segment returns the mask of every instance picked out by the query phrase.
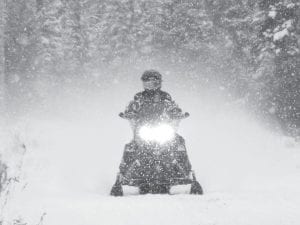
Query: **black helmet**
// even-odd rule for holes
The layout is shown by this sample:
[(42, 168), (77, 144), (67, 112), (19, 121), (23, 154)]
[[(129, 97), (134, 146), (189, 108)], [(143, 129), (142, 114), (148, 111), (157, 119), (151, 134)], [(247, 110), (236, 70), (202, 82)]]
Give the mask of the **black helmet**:
[(154, 70), (146, 70), (142, 75), (141, 80), (144, 81), (149, 81), (150, 79), (159, 80), (157, 81), (162, 81), (162, 76), (158, 71)]

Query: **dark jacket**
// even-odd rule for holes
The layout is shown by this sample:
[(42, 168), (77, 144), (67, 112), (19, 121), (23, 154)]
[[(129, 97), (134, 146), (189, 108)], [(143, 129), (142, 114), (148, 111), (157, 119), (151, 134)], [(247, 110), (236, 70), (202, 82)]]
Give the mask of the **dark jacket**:
[(150, 118), (155, 118), (159, 116), (166, 116), (170, 118), (176, 117), (176, 116), (181, 114), (182, 110), (178, 106), (172, 99), (170, 95), (166, 92), (159, 90), (145, 90), (142, 92), (137, 93), (134, 97), (134, 100), (130, 102), (125, 111), (125, 115), (131, 115), (132, 117), (145, 118), (152, 119)]

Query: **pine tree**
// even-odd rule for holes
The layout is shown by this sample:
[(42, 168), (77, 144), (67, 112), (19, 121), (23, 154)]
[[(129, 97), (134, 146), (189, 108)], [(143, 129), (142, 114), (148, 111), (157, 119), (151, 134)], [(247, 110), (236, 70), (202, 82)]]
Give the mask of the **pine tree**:
[(171, 53), (177, 57), (183, 56), (183, 61), (192, 60), (200, 56), (204, 56), (203, 52), (210, 51), (211, 44), (216, 40), (215, 37), (211, 22), (204, 8), (204, 5), (202, 1), (171, 1), (162, 3), (162, 12), (159, 16), (161, 17), (161, 21), (158, 25), (158, 28), (156, 36), (161, 38), (157, 42), (157, 47), (171, 51)]
[(43, 5), (40, 9), (38, 21), (39, 21), (39, 52), (38, 59), (39, 68), (45, 72), (57, 74), (64, 74), (64, 76), (72, 76), (75, 74), (82, 74), (83, 68), (86, 62), (89, 61), (89, 47), (90, 41), (88, 35), (89, 30), (88, 30), (90, 21), (86, 16), (90, 16), (86, 3), (88, 2), (80, 1), (67, 1), (61, 0), (49, 1), (44, 0)]
[(219, 68), (219, 69), (223, 75), (218, 79), (221, 79), (222, 85), (240, 98), (248, 98), (248, 96), (251, 91), (251, 79), (252, 81), (251, 73), (255, 65), (255, 58), (253, 55), (253, 46), (256, 45), (258, 29), (259, 29), (259, 24), (257, 24), (257, 18), (260, 13), (256, 1), (250, 0), (232, 0), (228, 1), (214, 0), (205, 0), (205, 8), (211, 22), (212, 22), (215, 35), (219, 39), (212, 45), (216, 49), (215, 58), (216, 63), (214, 67)]
[(267, 65), (272, 69), (273, 73), (270, 74), (264, 73), (262, 79), (264, 82), (264, 86), (269, 89), (262, 94), (267, 96), (267, 105), (272, 106), (269, 111), (275, 114), (279, 119), (286, 130), (294, 130), (292, 129), (300, 125), (300, 109), (299, 105), (300, 95), (300, 59), (299, 36), (300, 30), (299, 26), (300, 14), (300, 2), (291, 0), (289, 1), (277, 0), (271, 1), (261, 1), (260, 6), (265, 15), (260, 33), (259, 57), (264, 66), (265, 61), (269, 62)]
[(1, 14), (0, 21), (0, 113), (3, 113), (5, 105), (5, 92), (6, 87), (5, 70), (4, 64), (5, 66), (5, 54), (4, 50), (5, 34), (4, 29), (5, 31), (6, 15), (6, 6), (4, 1), (1, 1), (0, 4), (0, 16)]
[(64, 63), (64, 59), (63, 44), (64, 46), (63, 37), (63, 28), (62, 23), (64, 19), (65, 15), (64, 6), (61, 0), (50, 1), (46, 0), (42, 1), (40, 0), (37, 5), (37, 28), (36, 26), (37, 33), (38, 49), (35, 61), (36, 66), (39, 73), (50, 73), (57, 74), (62, 68)]
[(7, 1), (7, 19), (5, 33), (6, 38), (5, 43), (5, 68), (7, 73), (27, 73), (35, 69), (32, 67), (34, 59), (34, 53), (36, 49), (35, 32), (35, 21), (34, 17), (35, 13), (35, 1), (28, 0), (30, 1), (20, 0), (22, 1)]
[(14, 107), (13, 104), (17, 101), (21, 101), (25, 98), (31, 99), (32, 94), (28, 85), (35, 77), (35, 58), (37, 50), (36, 22), (35, 17), (36, 13), (35, 8), (36, 0), (22, 0), (18, 1), (12, 0), (14, 1), (6, 1), (6, 8), (5, 39), (4, 43), (5, 63), (4, 68), (5, 72), (7, 108)]

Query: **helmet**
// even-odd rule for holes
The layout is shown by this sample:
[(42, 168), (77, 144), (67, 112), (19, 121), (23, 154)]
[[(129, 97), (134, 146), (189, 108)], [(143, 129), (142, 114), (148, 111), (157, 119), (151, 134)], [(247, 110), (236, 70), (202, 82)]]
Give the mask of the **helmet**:
[(146, 70), (142, 75), (141, 80), (144, 81), (154, 80), (159, 81), (161, 82), (162, 80), (162, 76), (158, 71), (154, 70)]

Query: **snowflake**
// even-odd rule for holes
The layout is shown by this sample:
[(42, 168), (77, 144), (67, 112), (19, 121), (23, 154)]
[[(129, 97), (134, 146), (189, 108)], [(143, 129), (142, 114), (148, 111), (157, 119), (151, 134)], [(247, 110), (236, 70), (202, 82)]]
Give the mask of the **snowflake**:
[(274, 34), (273, 39), (274, 41), (278, 41), (284, 38), (284, 37), (289, 35), (289, 31), (286, 29), (279, 31)]
[(277, 14), (277, 12), (273, 10), (269, 12), (268, 16), (272, 18), (272, 19), (276, 19), (275, 18)]

